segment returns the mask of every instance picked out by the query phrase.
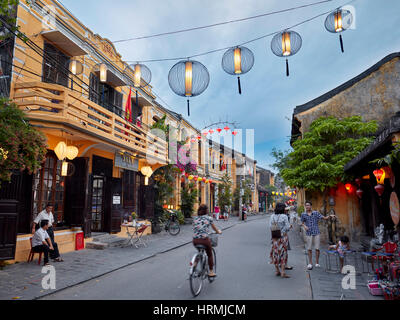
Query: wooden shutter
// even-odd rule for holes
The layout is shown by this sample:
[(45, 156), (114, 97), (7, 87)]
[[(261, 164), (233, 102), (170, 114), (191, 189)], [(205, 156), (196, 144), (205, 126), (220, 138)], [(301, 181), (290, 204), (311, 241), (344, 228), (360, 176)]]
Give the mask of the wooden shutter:
[(88, 181), (86, 191), (86, 209), (84, 217), (84, 234), (86, 238), (91, 237), (92, 221), (92, 205), (93, 185), (93, 176), (91, 173), (88, 177)]
[[(122, 207), (122, 182), (120, 178), (114, 178), (106, 177), (105, 195), (104, 210), (105, 231), (111, 233), (116, 233), (121, 231)], [(119, 199), (119, 203), (114, 203), (114, 197)]]
[(68, 225), (73, 226), (77, 226), (84, 227), (85, 216), (87, 215), (87, 203), (86, 205), (87, 198), (86, 193), (88, 181), (88, 168), (89, 158), (77, 158), (72, 161), (75, 168), (75, 173), (71, 176), (66, 178), (65, 185), (66, 185), (65, 202), (65, 218)]
[(42, 80), (43, 82), (59, 84), (68, 87), (69, 76), (68, 71), (68, 66), (70, 58), (51, 44), (45, 42), (44, 45), (43, 71)]
[(154, 197), (155, 191), (153, 185), (148, 185), (150, 186), (145, 186), (146, 190), (145, 209), (145, 217), (146, 219), (150, 219), (154, 218)]
[(0, 200), (0, 260), (10, 260), (15, 258), (16, 243), (17, 237), (18, 215), (18, 200)]
[(136, 178), (136, 173), (132, 171), (126, 170), (124, 170), (123, 175), (123, 207), (126, 209), (133, 209), (134, 211), (135, 202)]
[(94, 102), (98, 104), (99, 102), (99, 98), (100, 94), (99, 89), (100, 84), (99, 79), (95, 74), (91, 73), (90, 75), (89, 94), (89, 99)]

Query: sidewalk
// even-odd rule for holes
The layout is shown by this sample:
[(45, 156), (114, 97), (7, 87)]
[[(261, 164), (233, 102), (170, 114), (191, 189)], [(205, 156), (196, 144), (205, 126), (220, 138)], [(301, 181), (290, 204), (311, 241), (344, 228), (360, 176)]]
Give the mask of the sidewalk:
[[(84, 250), (71, 252), (63, 255), (64, 263), (52, 263), (56, 270), (56, 290), (43, 290), (41, 282), (45, 274), (41, 273), (43, 267), (38, 265), (36, 259), (31, 263), (20, 263), (7, 266), (2, 270), (0, 270), (0, 300), (20, 299), (25, 300), (36, 299), (106, 274), (174, 249), (192, 242), (192, 225), (182, 225), (180, 233), (176, 236), (172, 236), (165, 231), (145, 237), (148, 246), (139, 248), (131, 247), (122, 248), (120, 247), (110, 247), (103, 250), (86, 249)], [(230, 228), (239, 223), (245, 223), (232, 216), (228, 221), (217, 221), (216, 225), (223, 230)], [(265, 216), (265, 214), (259, 214), (248, 217), (248, 220), (258, 219)]]

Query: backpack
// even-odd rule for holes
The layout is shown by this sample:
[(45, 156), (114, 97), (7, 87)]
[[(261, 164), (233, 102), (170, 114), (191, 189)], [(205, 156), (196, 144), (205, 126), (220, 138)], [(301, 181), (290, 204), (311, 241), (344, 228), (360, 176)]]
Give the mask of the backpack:
[(280, 239), (282, 236), (280, 228), (278, 224), (279, 220), (279, 217), (277, 222), (275, 219), (275, 221), (273, 220), (271, 224), (271, 235), (272, 239)]

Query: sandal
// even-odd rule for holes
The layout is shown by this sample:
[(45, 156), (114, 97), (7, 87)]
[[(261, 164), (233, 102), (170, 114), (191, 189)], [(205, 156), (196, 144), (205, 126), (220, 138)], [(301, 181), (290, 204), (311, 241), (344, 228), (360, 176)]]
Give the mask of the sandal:
[(289, 278), (291, 277), (285, 274), (280, 276), (283, 278)]
[(275, 276), (281, 276), (281, 273), (279, 272), (274, 273), (277, 275)]
[(291, 266), (284, 268), (287, 270), (293, 270), (293, 267)]

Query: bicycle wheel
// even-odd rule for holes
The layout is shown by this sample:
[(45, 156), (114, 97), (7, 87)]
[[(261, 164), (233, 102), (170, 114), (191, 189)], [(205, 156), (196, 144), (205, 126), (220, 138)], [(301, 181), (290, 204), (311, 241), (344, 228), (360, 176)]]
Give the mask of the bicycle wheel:
[(175, 236), (175, 235), (179, 234), (180, 230), (180, 226), (178, 221), (171, 221), (169, 225), (169, 230), (168, 230), (171, 235)]
[(195, 260), (194, 258), (193, 260), (195, 261), (194, 264), (191, 269), (190, 276), (189, 281), (190, 279), (190, 288), (192, 293), (194, 297), (197, 297), (200, 293), (202, 289), (203, 283), (203, 263), (200, 254), (196, 254)]

